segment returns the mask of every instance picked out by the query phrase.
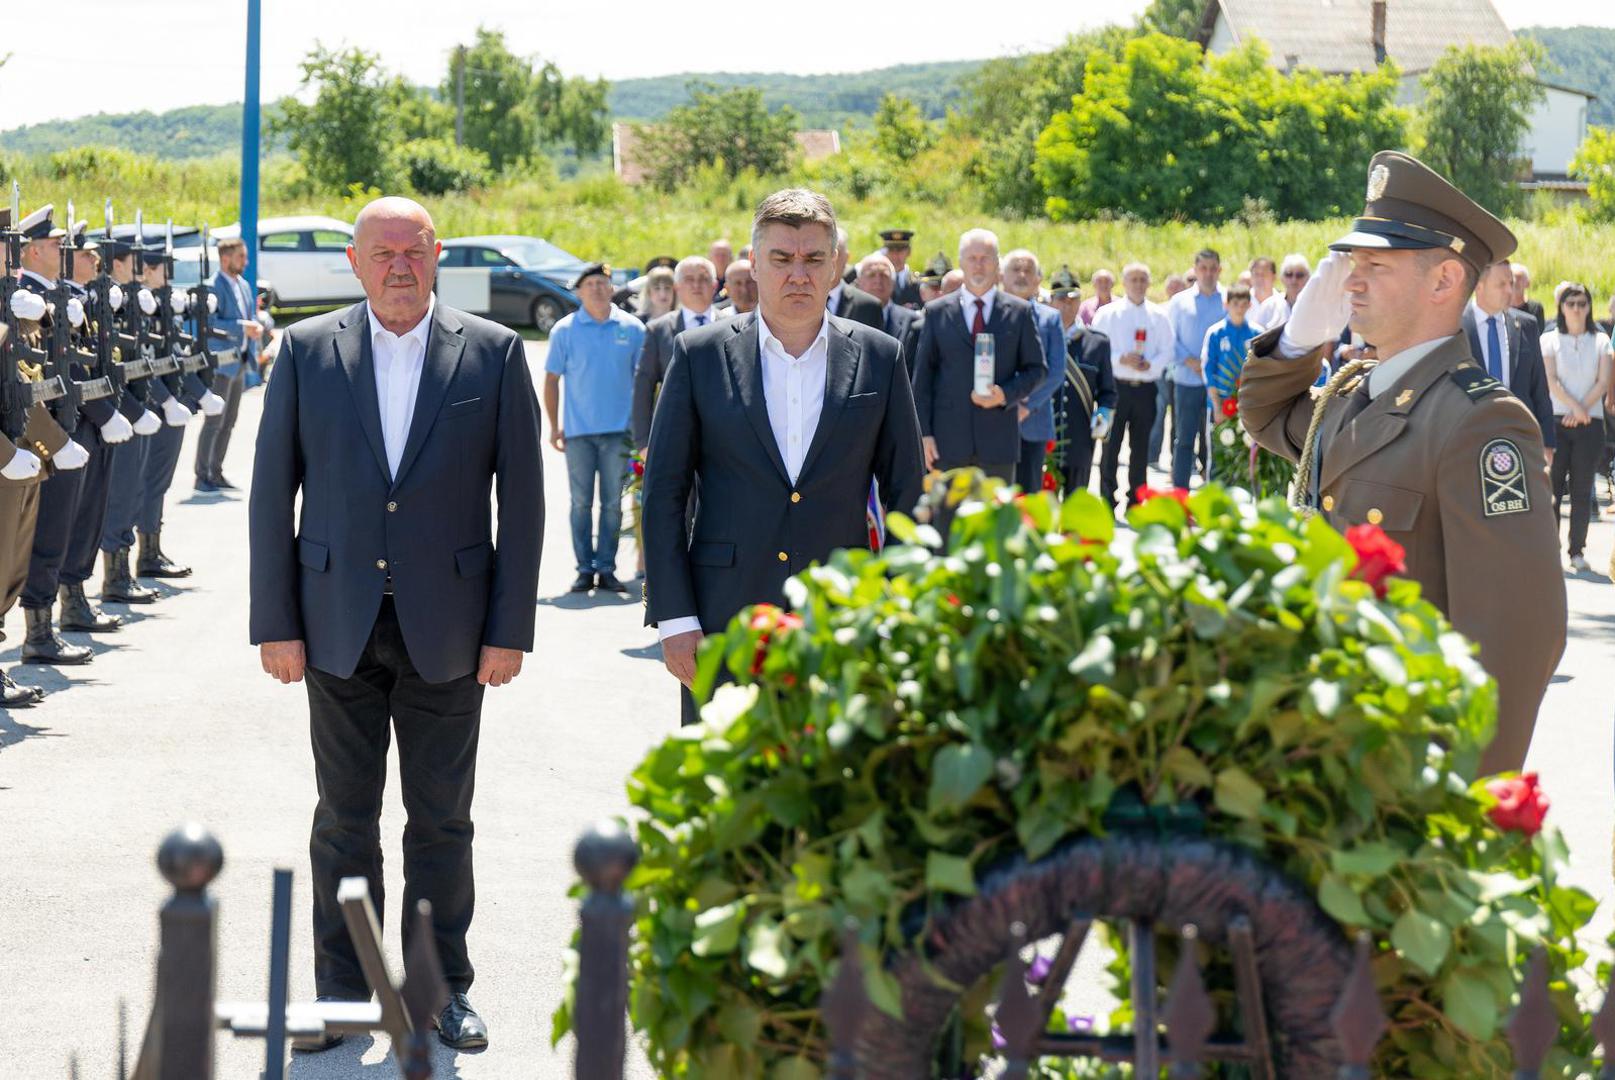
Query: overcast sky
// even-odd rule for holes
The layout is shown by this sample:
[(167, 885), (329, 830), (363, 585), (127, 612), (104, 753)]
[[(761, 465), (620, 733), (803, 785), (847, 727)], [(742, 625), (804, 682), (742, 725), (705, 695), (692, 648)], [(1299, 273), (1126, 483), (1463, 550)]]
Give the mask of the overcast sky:
[[(298, 89), (298, 62), (315, 43), (356, 44), (381, 55), (384, 66), (422, 84), (440, 80), (453, 44), (470, 40), (478, 24), (503, 29), (513, 50), (554, 60), (565, 72), (612, 79), (718, 70), (808, 73), (858, 71), (901, 63), (977, 58), (1047, 49), (1073, 31), (1136, 17), (1147, 0), (1080, 0), (1022, 5), (1013, 18), (1000, 9), (962, 0), (820, 1), (801, 9), (804, 30), (779, 37), (791, 5), (746, 3), (691, 6), (678, 0), (571, 0), (563, 4), (508, 0), (263, 0), (262, 93), (266, 102)], [(246, 0), (74, 0), (68, 5), (18, 0), (5, 15), (0, 54), (13, 53), (0, 72), (0, 131), (56, 118), (242, 100)], [(1493, 0), (1510, 26), (1587, 24), (1615, 26), (1613, 0)], [(106, 77), (112, 58), (127, 58), (113, 86)], [(68, 49), (79, 59), (69, 70), (58, 59)]]

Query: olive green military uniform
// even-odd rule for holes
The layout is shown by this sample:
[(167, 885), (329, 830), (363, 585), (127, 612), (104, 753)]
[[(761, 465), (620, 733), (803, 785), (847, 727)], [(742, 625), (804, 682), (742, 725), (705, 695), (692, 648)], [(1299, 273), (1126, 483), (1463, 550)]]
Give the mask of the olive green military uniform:
[[(1455, 312), (1450, 337), (1411, 346), (1398, 356), (1381, 356), (1380, 367), (1334, 379), (1316, 424), (1313, 389), (1332, 342), (1293, 357), (1312, 342), (1289, 342), (1278, 327), (1253, 340), (1238, 401), (1243, 422), (1258, 444), (1293, 461), (1303, 459), (1310, 430), (1315, 430), (1311, 469), (1304, 479), (1307, 501), (1340, 530), (1364, 523), (1377, 525), (1405, 549), (1407, 573), (1459, 631), (1479, 645), (1479, 661), (1498, 684), (1498, 730), (1480, 761), (1483, 774), (1520, 769), (1527, 755), (1539, 705), (1566, 645), (1567, 603), (1541, 430), (1530, 409), (1476, 363)], [(1365, 213), (1332, 249), (1446, 250), (1478, 272), (1513, 252), (1516, 240), (1503, 224), (1421, 163), (1403, 154), (1383, 151), (1372, 159)]]
[[(47, 472), (26, 480), (10, 480), (0, 476), (0, 589), (5, 590), (0, 602), (0, 618), (10, 611), (19, 597), (27, 576), (32, 550), (40, 496), (40, 485), (46, 481)], [(44, 405), (35, 405), (29, 410), (26, 428), (16, 445), (35, 454), (47, 466), (51, 458), (66, 445), (69, 436), (52, 418)]]

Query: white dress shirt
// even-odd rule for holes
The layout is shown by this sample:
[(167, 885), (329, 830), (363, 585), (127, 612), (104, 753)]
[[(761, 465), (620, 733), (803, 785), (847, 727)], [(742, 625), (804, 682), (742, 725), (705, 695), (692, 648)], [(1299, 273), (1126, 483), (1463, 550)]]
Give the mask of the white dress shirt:
[(409, 434), (424, 364), (425, 352), (435, 306), (435, 293), (430, 299), (427, 313), (413, 328), (398, 336), (383, 327), (366, 305), (373, 353), (376, 387), (384, 443), (390, 474), (395, 480)]
[(991, 288), (979, 298), (967, 288), (962, 286), (957, 290), (960, 300), (966, 329), (973, 332), (978, 304), (981, 308), (983, 326), (990, 325), (997, 289), (996, 287)]
[(706, 310), (698, 312), (688, 308), (682, 308), (682, 321), (681, 330), (688, 330), (697, 328), (697, 317), (704, 318), (705, 322), (700, 325), (710, 325), (717, 320), (717, 315), (711, 306)]
[(1368, 378), (1368, 388), (1370, 399), (1374, 399), (1391, 387), (1419, 361), (1453, 338), (1449, 336), (1418, 343), (1390, 357), (1381, 360), (1370, 372)]
[[(814, 340), (800, 356), (792, 356), (769, 329), (765, 319), (760, 316), (756, 319), (765, 405), (773, 435), (793, 486), (798, 481), (806, 455), (821, 419), (828, 374), (828, 342), (829, 326), (828, 309)], [(697, 616), (692, 615), (659, 621), (657, 634), (661, 640), (680, 634), (703, 629)]]
[[(1095, 312), (1092, 328), (1107, 335), (1111, 342), (1115, 380), (1129, 384), (1158, 382), (1171, 361), (1175, 348), (1175, 336), (1170, 320), (1161, 307), (1147, 300), (1136, 305), (1122, 295)], [(1141, 329), (1146, 333), (1143, 354), (1150, 368), (1142, 372), (1119, 363), (1120, 357), (1135, 350), (1136, 332)]]
[[(1507, 320), (1507, 309), (1496, 314), (1498, 342), (1501, 354), (1499, 361), (1500, 381), (1506, 386), (1510, 383), (1512, 358), (1510, 354), (1509, 333), (1509, 324)], [(1481, 355), (1477, 357), (1483, 370), (1490, 372), (1489, 359), (1485, 354), (1489, 347), (1488, 332), (1488, 320), (1494, 317), (1482, 309), (1472, 299), (1469, 306), (1476, 325)]]

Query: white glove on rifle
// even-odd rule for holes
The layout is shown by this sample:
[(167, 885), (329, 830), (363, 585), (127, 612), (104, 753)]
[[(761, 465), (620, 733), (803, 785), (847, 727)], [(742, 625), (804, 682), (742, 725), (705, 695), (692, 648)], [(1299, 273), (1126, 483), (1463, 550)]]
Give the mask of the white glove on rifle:
[(192, 416), (192, 412), (176, 398), (171, 397), (162, 403), (164, 418), (168, 426), (175, 427), (184, 427)]
[(176, 292), (171, 294), (171, 307), (175, 316), (182, 316), (188, 312), (191, 298), (190, 294)]
[(158, 310), (156, 299), (149, 289), (142, 288), (137, 295), (138, 304), (142, 312), (147, 316), (154, 316)]
[(100, 426), (100, 430), (103, 440), (110, 445), (115, 445), (123, 443), (133, 437), (134, 429), (130, 422), (121, 413), (114, 413), (105, 423)]
[(123, 291), (119, 285), (114, 284), (110, 286), (108, 294), (109, 302), (112, 311), (116, 312), (121, 310), (124, 298)]
[(77, 297), (69, 297), (66, 307), (67, 316), (70, 326), (77, 328), (84, 326), (85, 318), (84, 308), (81, 300)]
[(216, 313), (217, 307), (217, 296), (210, 291), (207, 295), (206, 299), (208, 310), (210, 314)]
[(37, 294), (24, 290), (18, 290), (13, 295), (10, 305), (12, 313), (20, 320), (39, 321), (46, 315), (47, 306), (43, 298)]
[(134, 422), (133, 427), (135, 434), (142, 436), (149, 436), (159, 431), (163, 423), (156, 415), (148, 409), (143, 411), (141, 417)]
[(205, 391), (199, 401), (202, 412), (209, 417), (219, 416), (225, 411), (225, 401), (211, 391)]
[(42, 468), (41, 460), (30, 451), (14, 447), (14, 453), (11, 459), (0, 471), (6, 479), (16, 481), (28, 480), (37, 476)]
[(1348, 323), (1351, 312), (1350, 296), (1346, 289), (1346, 282), (1353, 269), (1349, 254), (1332, 251), (1321, 260), (1297, 299), (1281, 336), (1279, 347), (1280, 354), (1287, 357), (1298, 357), (1325, 343), (1334, 344)]
[(58, 470), (74, 470), (82, 467), (89, 461), (89, 455), (87, 450), (77, 442), (70, 439), (65, 446), (54, 455), (53, 460)]

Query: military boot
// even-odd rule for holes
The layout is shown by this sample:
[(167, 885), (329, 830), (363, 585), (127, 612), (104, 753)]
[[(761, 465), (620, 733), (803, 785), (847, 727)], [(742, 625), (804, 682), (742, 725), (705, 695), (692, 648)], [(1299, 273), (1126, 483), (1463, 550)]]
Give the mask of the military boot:
[(160, 532), (138, 534), (139, 550), (137, 565), (137, 573), (139, 577), (162, 578), (180, 578), (189, 576), (192, 572), (191, 568), (174, 562), (163, 553), (160, 546)]
[(64, 582), (60, 586), (61, 617), (60, 624), (63, 629), (94, 633), (118, 631), (124, 623), (121, 617), (107, 614), (95, 606), (88, 598), (81, 582), (69, 583)]
[(0, 671), (0, 707), (9, 708), (21, 708), (30, 707), (44, 698), (44, 690), (38, 687), (22, 686), (14, 682), (7, 673)]
[(103, 601), (133, 604), (149, 604), (159, 599), (161, 594), (156, 590), (140, 585), (131, 570), (129, 547), (124, 546), (112, 551), (103, 551), (104, 576), (101, 597)]
[(27, 632), (21, 655), (22, 662), (61, 665), (80, 665), (89, 663), (94, 657), (93, 651), (87, 647), (71, 644), (58, 635), (53, 624), (52, 608), (24, 609)]

